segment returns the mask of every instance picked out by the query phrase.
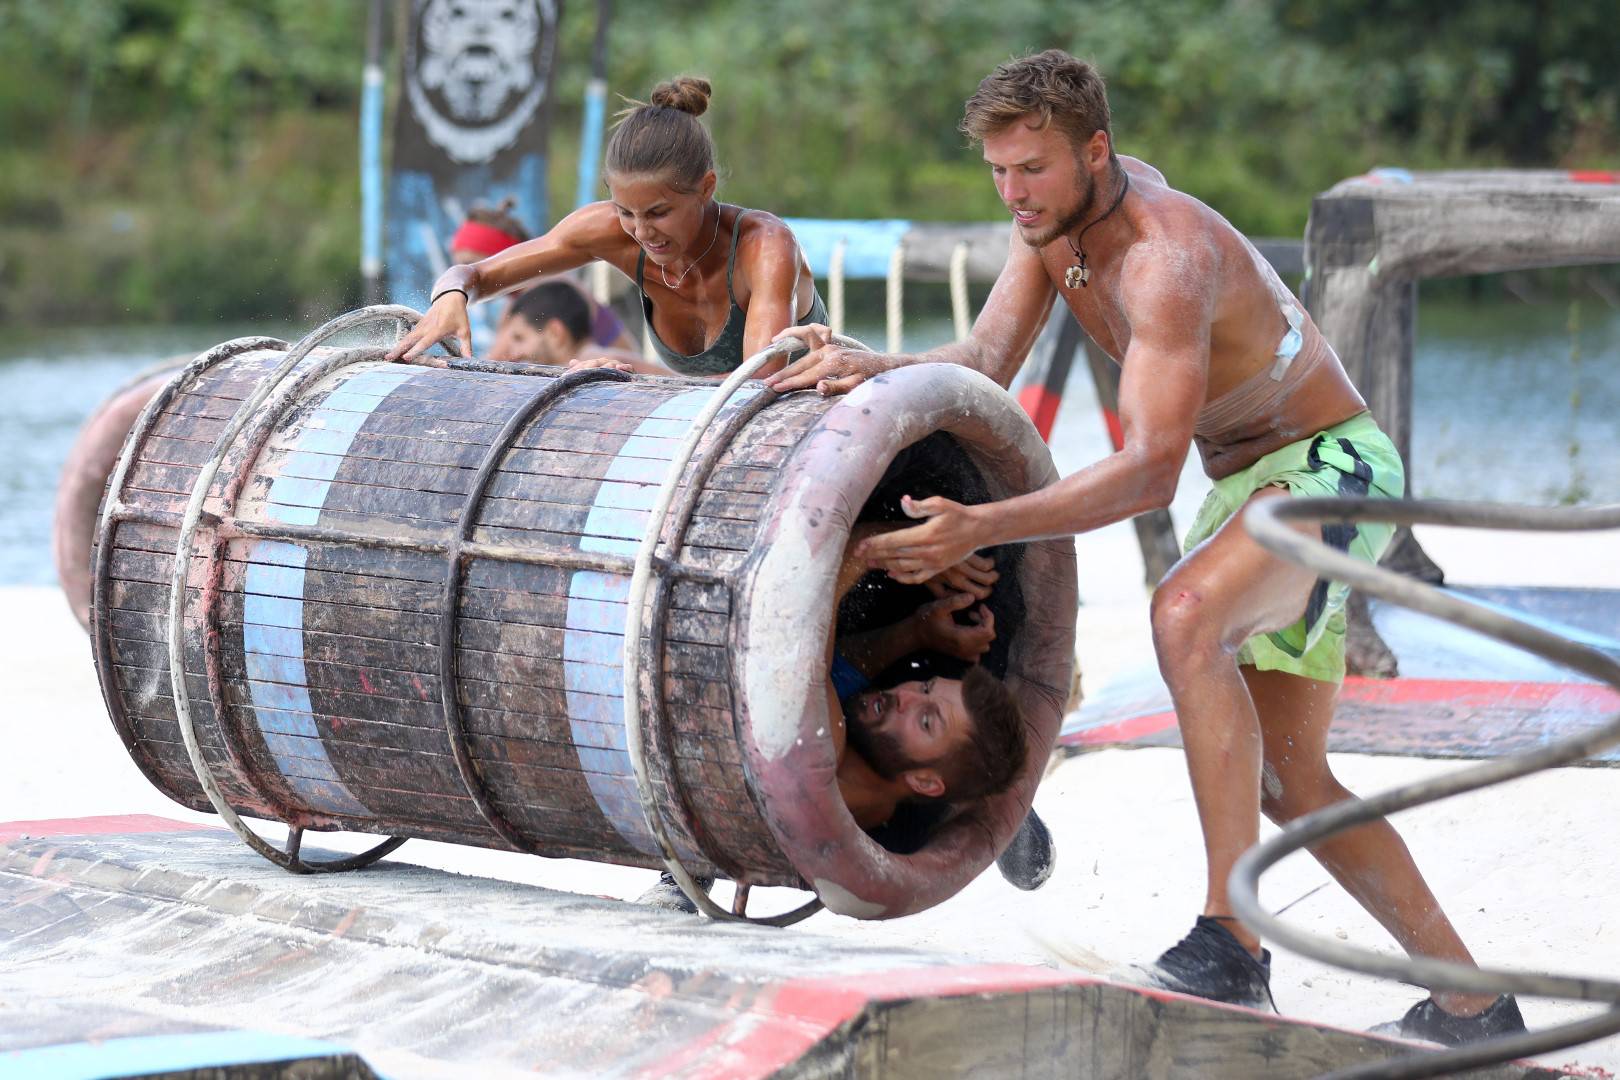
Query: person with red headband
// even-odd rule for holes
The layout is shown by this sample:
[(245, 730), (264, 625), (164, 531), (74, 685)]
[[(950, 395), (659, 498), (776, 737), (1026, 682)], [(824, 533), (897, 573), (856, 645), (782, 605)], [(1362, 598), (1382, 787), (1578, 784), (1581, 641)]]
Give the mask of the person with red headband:
[(521, 223), (509, 212), (516, 201), (509, 197), (495, 208), (475, 206), (453, 235), (449, 245), (451, 262), (455, 264), (469, 264), (496, 254), (526, 239), (528, 235)]
[[(429, 313), (394, 348), (389, 358), (415, 357), (440, 340), (455, 337), (470, 354), (468, 304), (527, 286), (541, 276), (566, 271), (593, 260), (605, 261), (632, 278), (639, 289), (652, 343), (662, 367), (605, 358), (579, 361), (579, 366), (606, 366), (710, 377), (731, 372), (788, 326), (827, 321), (806, 260), (789, 228), (772, 214), (724, 204), (714, 199), (717, 182), (713, 142), (698, 118), (707, 108), (711, 86), (700, 78), (682, 77), (654, 88), (649, 102), (625, 111), (608, 144), (604, 173), (611, 198), (579, 208), (545, 234), (466, 265), (453, 266), (435, 283)], [(781, 364), (760, 370), (762, 377)]]

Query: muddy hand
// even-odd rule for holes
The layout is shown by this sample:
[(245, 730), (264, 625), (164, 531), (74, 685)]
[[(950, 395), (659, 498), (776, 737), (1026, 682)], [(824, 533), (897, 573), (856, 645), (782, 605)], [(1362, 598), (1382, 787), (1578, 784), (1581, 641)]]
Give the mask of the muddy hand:
[(821, 323), (786, 328), (773, 341), (794, 337), (806, 342), (809, 352), (764, 380), (767, 388), (782, 393), (813, 387), (824, 396), (847, 393), (871, 376), (895, 366), (893, 359), (863, 349), (837, 343), (829, 327)]
[(927, 518), (925, 524), (868, 538), (858, 546), (857, 555), (871, 564), (882, 568), (895, 580), (909, 584), (920, 584), (961, 562), (983, 544), (976, 509), (938, 496), (916, 501), (905, 495), (902, 499), (902, 508), (911, 518)]
[(387, 360), (414, 359), (438, 342), (453, 337), (458, 343), (461, 357), (472, 358), (471, 332), (467, 314), (467, 297), (459, 291), (451, 290), (440, 295), (419, 323), (401, 338), (387, 354)]
[(631, 374), (635, 371), (633, 365), (626, 361), (604, 356), (588, 359), (582, 359), (576, 358), (569, 361), (565, 369), (569, 372), (583, 370), (601, 368), (609, 368)]
[(987, 556), (972, 554), (960, 562), (923, 582), (937, 598), (956, 592), (966, 592), (981, 600), (989, 597), (993, 585), (999, 578), (999, 574), (994, 568), (994, 561)]
[(953, 593), (931, 602), (917, 612), (919, 638), (924, 648), (942, 652), (968, 662), (976, 661), (988, 650), (995, 637), (994, 615), (981, 605), (970, 612), (968, 625), (958, 624), (954, 617), (957, 612), (967, 610), (978, 602), (970, 593)]

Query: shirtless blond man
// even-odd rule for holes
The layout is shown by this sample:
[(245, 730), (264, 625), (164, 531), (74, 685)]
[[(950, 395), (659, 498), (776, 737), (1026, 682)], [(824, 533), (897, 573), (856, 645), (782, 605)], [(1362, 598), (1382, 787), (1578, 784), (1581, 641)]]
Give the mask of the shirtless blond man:
[[(814, 350), (767, 381), (778, 391), (807, 388), (838, 394), (883, 371), (918, 362), (952, 362), (975, 368), (1007, 387), (1030, 348), (1055, 297), (1121, 366), (1122, 449), (1043, 490), (994, 504), (966, 506), (938, 497), (912, 502), (907, 511), (927, 523), (867, 540), (860, 552), (903, 582), (922, 580), (978, 549), (1029, 538), (1085, 532), (1170, 504), (1188, 449), (1196, 445), (1215, 488), (1193, 524), (1183, 556), (1153, 593), (1151, 619), (1157, 660), (1176, 707), (1207, 856), (1206, 897), (1193, 931), (1144, 970), (1158, 986), (1255, 1007), (1269, 1002), (1269, 953), (1232, 915), (1226, 887), (1234, 860), (1257, 841), (1260, 811), (1279, 824), (1350, 797), (1328, 768), (1326, 738), (1344, 668), (1344, 589), (1270, 554), (1248, 536), (1238, 518), (1242, 507), (1261, 498), (1346, 494), (1400, 497), (1405, 483), (1400, 459), (1307, 313), (1249, 242), (1213, 209), (1171, 187), (1152, 165), (1114, 154), (1106, 89), (1095, 68), (1054, 49), (1000, 66), (967, 102), (963, 130), (977, 141), (1015, 224), (1007, 262), (967, 340), (915, 356), (861, 353), (829, 344), (821, 327), (790, 329), (809, 340)], [(1316, 858), (1411, 954), (1473, 962), (1392, 826), (1380, 821), (1314, 847)], [(1513, 998), (1440, 992), (1412, 1008), (1397, 1024), (1403, 1034), (1453, 1043), (1524, 1030)], [(1324, 526), (1323, 539), (1373, 562), (1390, 540), (1389, 526)]]

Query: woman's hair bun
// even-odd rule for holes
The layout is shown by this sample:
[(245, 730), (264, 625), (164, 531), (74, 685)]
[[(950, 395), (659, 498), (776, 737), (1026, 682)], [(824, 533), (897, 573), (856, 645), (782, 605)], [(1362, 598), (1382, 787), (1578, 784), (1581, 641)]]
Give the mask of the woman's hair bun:
[(706, 111), (711, 91), (711, 85), (707, 80), (692, 76), (680, 76), (655, 86), (648, 101), (651, 105), (675, 109), (699, 117)]

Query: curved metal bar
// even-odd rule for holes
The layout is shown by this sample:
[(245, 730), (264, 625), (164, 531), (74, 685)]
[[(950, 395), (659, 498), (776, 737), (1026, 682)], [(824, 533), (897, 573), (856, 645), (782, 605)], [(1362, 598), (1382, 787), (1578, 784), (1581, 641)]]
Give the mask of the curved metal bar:
[(242, 337), (219, 344), (194, 359), (158, 391), (137, 416), (109, 479), (96, 530), (92, 576), (93, 646), (102, 693), (114, 726), (135, 763), (150, 782), (161, 791), (165, 787), (129, 722), (113, 663), (111, 613), (107, 606), (114, 530), (128, 512), (120, 501), (137, 446), (142, 444), (165, 409), (200, 376), (221, 362), (247, 352), (263, 349), (286, 349), (287, 342), (267, 337)]
[[(1471, 967), (1422, 957), (1389, 956), (1319, 938), (1297, 930), (1262, 909), (1258, 896), (1259, 875), (1283, 858), (1335, 834), (1403, 810), (1577, 761), (1620, 743), (1619, 714), (1600, 728), (1530, 751), (1451, 774), (1401, 786), (1360, 801), (1349, 800), (1305, 816), (1240, 856), (1229, 877), (1229, 892), (1235, 914), (1257, 933), (1284, 947), (1326, 963), (1428, 987), (1480, 993), (1510, 992), (1615, 1004), (1605, 1013), (1534, 1033), (1332, 1073), (1337, 1080), (1377, 1077), (1428, 1077), (1571, 1046), (1620, 1031), (1620, 981)], [(1591, 508), (1532, 508), (1427, 500), (1393, 502), (1373, 499), (1280, 499), (1259, 501), (1244, 512), (1245, 528), (1265, 548), (1326, 578), (1343, 581), (1367, 593), (1513, 645), (1620, 689), (1620, 661), (1498, 611), (1447, 594), (1416, 579), (1356, 560), (1295, 529), (1289, 523), (1375, 521), (1540, 531), (1602, 530), (1620, 527), (1620, 504)]]
[[(303, 337), (243, 402), (221, 432), (211, 454), (200, 469), (182, 519), (170, 587), (168, 648), (171, 684), (177, 719), (189, 760), (205, 795), (220, 817), (248, 846), (270, 861), (294, 873), (332, 872), (365, 866), (399, 847), (407, 838), (393, 837), (358, 855), (314, 864), (275, 848), (247, 826), (225, 799), (198, 745), (185, 675), (184, 621), (186, 589), (194, 537), (203, 522), (203, 507), (226, 455), (261, 405), (319, 344), (337, 334), (380, 322), (393, 321), (409, 327), (420, 320), (420, 314), (403, 306), (385, 305), (360, 309), (335, 318)], [(209, 626), (202, 627), (204, 642), (209, 636)]]
[(732, 914), (712, 900), (681, 863), (669, 835), (650, 782), (643, 743), (640, 702), (641, 628), (654, 555), (679, 482), (699, 443), (718, 413), (747, 379), (769, 362), (804, 350), (806, 344), (798, 338), (784, 338), (744, 361), (719, 387), (695, 419), (671, 462), (639, 547), (626, 602), (627, 620), (624, 643), (624, 711), (627, 748), (644, 814), (670, 874), (703, 913), (716, 920), (740, 921), (775, 926), (791, 925), (815, 913), (823, 906), (818, 898), (782, 915), (759, 918)]
[(361, 348), (342, 351), (293, 371), (279, 381), (224, 450), (220, 468), (225, 472), (225, 483), (216, 496), (216, 511), (212, 516), (206, 568), (196, 618), (201, 629), (205, 676), (224, 750), (233, 769), (250, 780), (253, 788), (285, 822), (307, 828), (319, 819), (304, 811), (294, 811), (285, 799), (273, 795), (263, 781), (264, 775), (237, 744), (244, 740), (239, 727), (231, 720), (225, 703), (223, 666), (220, 654), (222, 636), (215, 631), (216, 609), (222, 590), (225, 551), (229, 540), (227, 529), (219, 527), (231, 519), (247, 476), (246, 465), (256, 460), (285, 411), (309, 388), (334, 372), (357, 363), (382, 359), (381, 349)]
[[(723, 426), (713, 433), (703, 454), (687, 469), (686, 488), (665, 521), (661, 532), (662, 558), (654, 561), (663, 572), (654, 578), (647, 617), (651, 630), (642, 643), (642, 661), (652, 670), (665, 649), (666, 614), (672, 595), (674, 574), (669, 571), (679, 565), (678, 558), (684, 536), (711, 473), (740, 430), (778, 396), (762, 391), (733, 411)], [(661, 779), (666, 783), (696, 838), (701, 842), (698, 815), (686, 786), (670, 782), (674, 767), (674, 749), (663, 694), (652, 694), (649, 699), (651, 713), (648, 724), (654, 738), (654, 760), (658, 762)], [(741, 902), (732, 904), (734, 914), (743, 914), (747, 887), (739, 884)], [(737, 880), (736, 868), (715, 862), (732, 880)]]
[(481, 773), (471, 757), (459, 701), (459, 675), (456, 642), (458, 601), (463, 577), (464, 545), (475, 527), (478, 507), (487, 487), (513, 443), (539, 412), (583, 384), (599, 381), (629, 381), (630, 375), (614, 369), (587, 369), (554, 377), (512, 414), (488, 448), (469, 489), (458, 522), (447, 547), (446, 573), (441, 601), (439, 645), (441, 696), (445, 727), (457, 771), (469, 796), (486, 823), (514, 849), (537, 855), (545, 854), (494, 807)]

